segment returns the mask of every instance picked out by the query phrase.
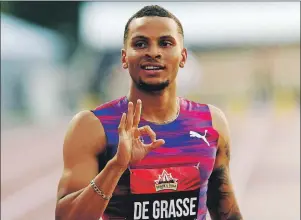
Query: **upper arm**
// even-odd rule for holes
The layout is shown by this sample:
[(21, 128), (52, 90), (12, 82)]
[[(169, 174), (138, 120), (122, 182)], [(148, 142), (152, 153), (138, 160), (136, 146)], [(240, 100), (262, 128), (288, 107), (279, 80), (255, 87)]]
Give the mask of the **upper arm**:
[(208, 182), (207, 201), (207, 206), (210, 213), (212, 219), (230, 219), (241, 220), (242, 218), (240, 212), (234, 193), (230, 177), (229, 165), (230, 161), (230, 133), (228, 123), (225, 116), (223, 112), (214, 106), (210, 106), (210, 110), (212, 115), (213, 128), (219, 133), (218, 146), (214, 167), (211, 175)]
[(218, 143), (217, 144), (217, 153), (214, 168), (215, 169), (222, 166), (229, 167), (230, 157), (230, 150), (231, 143), (230, 132), (228, 122), (224, 113), (218, 108), (212, 105), (209, 105), (210, 111), (211, 111), (213, 128), (219, 133)]
[(104, 150), (106, 142), (104, 130), (100, 122), (91, 111), (84, 111), (77, 114), (71, 121), (65, 136), (63, 147), (63, 155), (64, 165), (63, 174), (59, 182), (57, 198), (59, 199), (68, 194), (85, 188), (89, 183), (98, 173), (98, 166), (97, 155)]

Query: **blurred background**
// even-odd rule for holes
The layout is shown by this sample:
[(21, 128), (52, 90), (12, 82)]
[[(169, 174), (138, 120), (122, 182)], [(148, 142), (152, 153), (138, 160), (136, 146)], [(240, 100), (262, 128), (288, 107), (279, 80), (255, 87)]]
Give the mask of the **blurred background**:
[[(92, 109), (105, 102), (126, 94), (129, 86), (129, 75), (121, 68), (120, 59), (124, 27), (129, 17), (142, 7), (154, 3), (124, 2), (1, 2), (1, 214), (1, 220), (54, 220), (57, 184), (62, 172), (62, 143), (69, 122), (76, 113), (85, 109)], [(178, 16), (184, 27), (185, 43), (189, 51), (187, 66), (178, 73), (178, 95), (200, 102), (216, 105), (224, 111), (230, 124), (232, 141), (231, 175), (241, 210), (246, 220), (300, 220), (300, 8), (300, 2), (208, 3), (204, 2), (186, 3), (156, 2)]]

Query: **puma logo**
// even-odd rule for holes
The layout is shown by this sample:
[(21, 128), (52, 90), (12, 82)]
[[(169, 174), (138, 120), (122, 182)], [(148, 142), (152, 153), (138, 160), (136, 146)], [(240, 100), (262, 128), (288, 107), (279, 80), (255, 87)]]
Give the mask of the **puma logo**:
[(206, 138), (207, 131), (206, 129), (204, 135), (202, 135), (196, 132), (192, 131), (190, 131), (190, 137), (195, 137), (201, 139), (209, 146), (210, 146), (210, 145)]

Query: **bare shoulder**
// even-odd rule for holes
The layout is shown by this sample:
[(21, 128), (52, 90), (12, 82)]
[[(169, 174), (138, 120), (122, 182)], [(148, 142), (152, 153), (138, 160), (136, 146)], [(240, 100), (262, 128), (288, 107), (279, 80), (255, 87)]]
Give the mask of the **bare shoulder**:
[(224, 113), (221, 109), (213, 105), (209, 104), (208, 105), (211, 114), (213, 127), (219, 134), (221, 138), (222, 137), (225, 142), (229, 142), (229, 137), (230, 135), (228, 121), (225, 114)]
[(97, 117), (92, 112), (88, 110), (84, 110), (77, 113), (72, 119), (70, 124), (71, 126), (75, 126), (88, 125), (88, 124), (93, 126), (93, 124), (95, 125), (100, 123)]
[(82, 111), (78, 113), (72, 118), (65, 136), (64, 145), (64, 155), (70, 150), (75, 153), (77, 152), (79, 153), (90, 152), (96, 154), (103, 150), (106, 141), (104, 129), (99, 119), (95, 116), (93, 112), (86, 110), (87, 111)]
[(105, 149), (106, 140), (104, 130), (102, 124), (94, 114), (92, 111), (81, 111), (74, 116), (70, 122), (64, 139), (63, 148), (63, 156), (64, 166), (63, 173), (58, 185), (58, 192), (57, 197), (59, 199), (68, 194), (84, 188), (98, 173), (98, 162), (96, 158), (96, 155)]

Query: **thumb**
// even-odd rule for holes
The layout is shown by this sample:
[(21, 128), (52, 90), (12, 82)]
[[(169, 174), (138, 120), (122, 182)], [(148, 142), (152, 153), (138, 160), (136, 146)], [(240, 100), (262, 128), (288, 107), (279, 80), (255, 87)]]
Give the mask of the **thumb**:
[(164, 144), (165, 144), (165, 141), (163, 139), (159, 139), (157, 140), (156, 140), (147, 146), (147, 151), (149, 152), (153, 150), (158, 148)]

